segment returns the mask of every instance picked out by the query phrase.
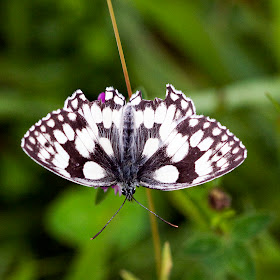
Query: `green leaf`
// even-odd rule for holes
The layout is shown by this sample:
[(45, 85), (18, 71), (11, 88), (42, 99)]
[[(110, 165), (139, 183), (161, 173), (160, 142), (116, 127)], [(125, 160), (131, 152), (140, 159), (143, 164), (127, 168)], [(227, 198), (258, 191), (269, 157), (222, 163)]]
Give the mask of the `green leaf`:
[[(113, 215), (123, 201), (123, 198), (113, 195), (109, 196), (103, 203), (96, 206), (92, 198), (96, 190), (92, 188), (76, 187), (73, 189), (68, 189), (56, 198), (49, 207), (46, 217), (46, 226), (50, 233), (57, 238), (62, 241), (75, 246), (86, 244), (93, 241), (88, 240), (95, 235)], [(143, 232), (148, 231), (147, 214), (141, 207), (137, 207), (132, 203), (126, 203), (125, 207), (127, 211), (122, 211), (121, 216), (117, 215), (111, 223), (107, 231), (102, 234), (102, 238), (98, 237), (94, 242), (104, 242), (108, 237), (110, 240), (110, 246), (114, 244), (119, 247), (124, 248), (131, 246), (144, 236), (139, 235), (139, 229)], [(138, 191), (138, 197), (143, 196), (144, 192)], [(137, 222), (135, 219), (137, 216)]]
[(112, 188), (108, 188), (105, 192), (102, 188), (97, 188), (97, 191), (95, 200), (95, 204), (97, 205), (103, 201), (107, 196), (111, 189)]
[(170, 276), (170, 274), (173, 264), (172, 259), (170, 246), (169, 242), (165, 242), (163, 249), (162, 256), (161, 271), (160, 280), (168, 280)]
[(268, 214), (262, 213), (258, 213), (254, 214), (250, 214), (237, 219), (236, 219), (232, 229), (232, 237), (236, 240), (240, 241), (241, 240), (246, 240), (244, 241), (251, 239), (255, 237), (262, 231), (266, 229), (270, 223), (272, 219), (272, 216)]
[(254, 261), (247, 246), (243, 244), (239, 243), (234, 243), (230, 248), (228, 256), (228, 266), (229, 272), (235, 275), (238, 279), (251, 280), (255, 280), (256, 278), (256, 273), (255, 268)]
[(210, 256), (218, 254), (222, 247), (222, 243), (220, 238), (218, 236), (210, 235), (201, 235), (199, 236), (197, 235), (189, 239), (184, 249), (184, 252), (188, 255), (195, 257), (203, 258), (207, 258)]
[(135, 277), (132, 273), (125, 270), (121, 270), (120, 273), (121, 276), (123, 280), (139, 280), (139, 278)]
[(102, 280), (109, 279), (106, 277), (109, 272), (109, 269), (105, 269), (106, 265), (107, 265), (109, 256), (110, 250), (104, 248), (106, 245), (102, 243), (94, 243), (91, 241), (89, 239), (79, 251), (76, 256), (66, 276), (66, 280), (76, 280), (87, 279)]

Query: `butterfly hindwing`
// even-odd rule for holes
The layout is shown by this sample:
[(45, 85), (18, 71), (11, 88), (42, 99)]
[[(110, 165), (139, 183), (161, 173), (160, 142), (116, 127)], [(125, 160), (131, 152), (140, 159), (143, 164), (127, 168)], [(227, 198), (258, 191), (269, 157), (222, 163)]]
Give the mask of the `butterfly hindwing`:
[(228, 173), (242, 163), (246, 157), (246, 149), (239, 139), (232, 134), (228, 129), (215, 120), (207, 117), (194, 115), (181, 120), (169, 135), (160, 148), (149, 159), (142, 167), (139, 171), (142, 186), (164, 190), (174, 190), (194, 186), (204, 183)]

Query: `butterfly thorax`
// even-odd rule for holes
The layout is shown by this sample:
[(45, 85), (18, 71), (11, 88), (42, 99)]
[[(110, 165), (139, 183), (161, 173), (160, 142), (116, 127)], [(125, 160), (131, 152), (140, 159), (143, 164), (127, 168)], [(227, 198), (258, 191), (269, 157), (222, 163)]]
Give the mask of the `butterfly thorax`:
[(135, 190), (137, 183), (137, 178), (138, 168), (135, 162), (135, 137), (133, 137), (134, 133), (134, 126), (133, 109), (129, 104), (124, 108), (123, 130), (123, 134), (122, 138), (123, 146), (122, 144), (123, 149), (121, 153), (121, 158), (120, 171), (122, 194), (126, 196), (128, 200), (132, 200), (132, 196), (135, 192)]

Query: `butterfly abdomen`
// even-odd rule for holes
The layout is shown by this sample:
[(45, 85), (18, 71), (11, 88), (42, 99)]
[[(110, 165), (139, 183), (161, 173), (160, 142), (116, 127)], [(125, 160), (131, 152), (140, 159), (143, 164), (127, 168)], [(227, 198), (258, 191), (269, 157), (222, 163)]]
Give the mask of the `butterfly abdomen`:
[(133, 136), (134, 134), (134, 123), (133, 110), (132, 106), (128, 105), (127, 105), (124, 110), (123, 129), (123, 149), (121, 158), (122, 160), (121, 165), (123, 180), (127, 185), (128, 186), (132, 186), (135, 184), (134, 180), (135, 180), (138, 169), (136, 168), (135, 161), (135, 151), (134, 153), (135, 141)]

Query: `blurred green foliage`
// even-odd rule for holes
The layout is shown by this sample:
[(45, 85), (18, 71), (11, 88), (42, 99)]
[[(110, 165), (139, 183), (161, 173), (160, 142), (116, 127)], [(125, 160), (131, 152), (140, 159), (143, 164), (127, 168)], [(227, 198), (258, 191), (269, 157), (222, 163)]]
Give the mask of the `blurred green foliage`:
[[(216, 118), (238, 136), (248, 148), (248, 157), (244, 164), (226, 176), (202, 186), (174, 192), (153, 191), (157, 214), (180, 226), (177, 230), (159, 221), (161, 241), (169, 240), (163, 251), (162, 279), (249, 279), (280, 279), (280, 220), (278, 214), (280, 210), (280, 116), (279, 112), (280, 90), (280, 0), (177, 0), (173, 1), (119, 0), (113, 2), (133, 90), (141, 89), (147, 98), (164, 97), (166, 83), (170, 83), (193, 98), (199, 114), (206, 114)], [(109, 191), (105, 199), (97, 190), (75, 185), (52, 174), (29, 159), (20, 148), (20, 139), (30, 126), (49, 112), (62, 106), (66, 97), (80, 87), (91, 101), (108, 86), (113, 86), (126, 95), (126, 89), (107, 7), (105, 0), (40, 0), (1, 0), (0, 5), (0, 124), (1, 135), (0, 156), (1, 165), (0, 188), (1, 213), (0, 240), (0, 279), (14, 280), (61, 279), (71, 280), (92, 279), (156, 279), (156, 269), (148, 213), (134, 203), (127, 203), (106, 230), (94, 242), (89, 239), (106, 223), (124, 200)], [(221, 187), (232, 197), (231, 207), (218, 212), (209, 206), (208, 197), (213, 187)], [(147, 206), (145, 190), (138, 188), (135, 197)]]

